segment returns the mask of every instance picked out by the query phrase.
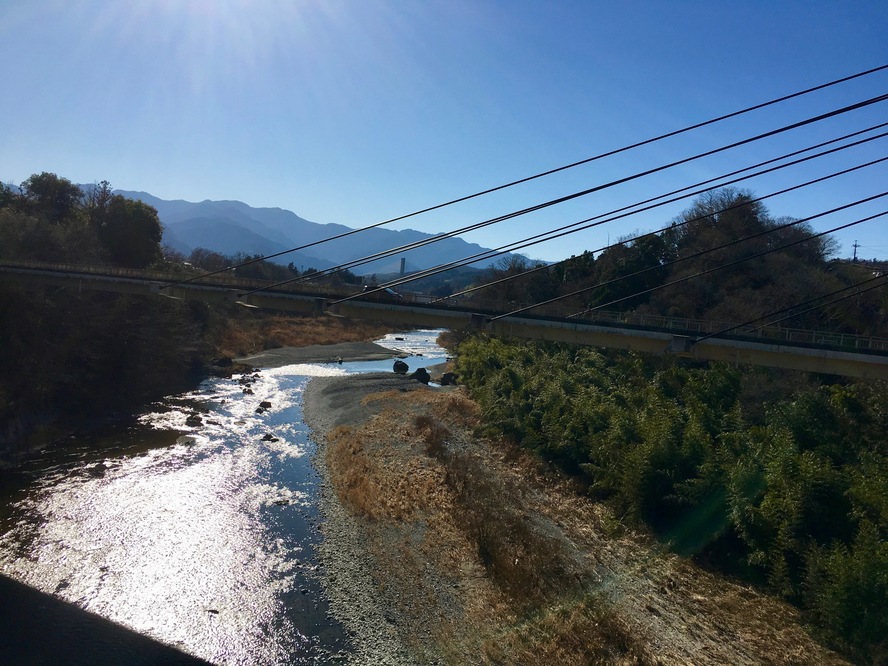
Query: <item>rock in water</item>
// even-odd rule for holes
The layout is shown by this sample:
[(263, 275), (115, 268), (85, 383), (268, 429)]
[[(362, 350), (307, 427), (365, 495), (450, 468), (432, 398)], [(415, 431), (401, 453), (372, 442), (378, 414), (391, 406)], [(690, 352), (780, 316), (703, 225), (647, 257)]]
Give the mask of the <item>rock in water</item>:
[(425, 368), (418, 368), (417, 370), (409, 375), (409, 379), (414, 379), (423, 383), (428, 384), (431, 378), (428, 372)]
[(442, 386), (455, 385), (457, 384), (456, 378), (456, 374), (451, 372), (442, 374), (441, 383)]
[(395, 360), (393, 367), (393, 372), (400, 374), (405, 374), (408, 372), (409, 368), (408, 364), (400, 360)]

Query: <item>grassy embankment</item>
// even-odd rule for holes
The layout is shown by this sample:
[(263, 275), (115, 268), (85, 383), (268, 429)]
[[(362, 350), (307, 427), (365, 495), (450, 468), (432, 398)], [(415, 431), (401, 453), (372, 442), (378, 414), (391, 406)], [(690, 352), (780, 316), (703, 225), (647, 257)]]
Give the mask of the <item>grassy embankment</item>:
[[(242, 307), (210, 307), (200, 302), (83, 291), (75, 283), (69, 288), (42, 288), (9, 279), (0, 282), (0, 419), (0, 452), (6, 453), (58, 438), (73, 426), (114, 413), (126, 413), (144, 402), (191, 387), (205, 374), (212, 361), (221, 356), (236, 356), (275, 346), (370, 340), (387, 329), (381, 326), (353, 324), (340, 320), (297, 318), (246, 312)], [(68, 180), (47, 172), (32, 176), (15, 189), (0, 183), (0, 259), (151, 268), (170, 274), (186, 274), (184, 258), (165, 253), (161, 246), (163, 230), (155, 208), (113, 193), (107, 180), (85, 190)], [(292, 270), (265, 262), (250, 262), (243, 276), (276, 279), (294, 276)], [(241, 262), (245, 254), (229, 258), (199, 249), (194, 256), (214, 259), (226, 267)]]
[[(473, 430), (481, 424), (477, 405), (460, 392), (441, 393), (396, 391), (370, 395), (364, 401), (377, 405), (379, 416), (357, 427), (337, 427), (327, 437), (326, 460), (331, 482), (344, 506), (366, 520), (365, 546), (378, 570), (379, 601), (396, 624), (405, 629), (404, 639), (419, 659), (443, 659), (448, 663), (550, 663), (638, 663), (643, 652), (627, 628), (592, 595), (581, 594), (569, 600), (562, 598), (584, 575), (561, 538), (551, 538), (529, 521), (518, 477), (495, 474), (489, 461), (471, 444)], [(513, 449), (508, 462), (530, 474), (531, 458)], [(431, 644), (423, 636), (426, 627), (433, 626)], [(457, 589), (458, 601), (450, 596)]]
[(550, 344), (510, 343), (476, 336), (458, 346), (458, 372), (481, 407), (483, 432), (512, 441), (572, 475), (588, 495), (605, 501), (631, 524), (648, 526), (676, 551), (707, 565), (744, 578), (799, 606), (818, 637), (861, 663), (884, 663), (888, 652), (888, 455), (884, 444), (888, 425), (888, 392), (883, 382), (821, 382), (818, 378), (790, 373), (743, 369), (720, 364), (694, 365)]

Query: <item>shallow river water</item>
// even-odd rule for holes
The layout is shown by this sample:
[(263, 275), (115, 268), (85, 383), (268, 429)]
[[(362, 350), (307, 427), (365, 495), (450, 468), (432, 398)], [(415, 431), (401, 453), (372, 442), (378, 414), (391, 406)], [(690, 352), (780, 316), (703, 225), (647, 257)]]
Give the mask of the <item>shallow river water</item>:
[[(239, 377), (206, 380), (196, 390), (152, 405), (135, 423), (39, 452), (4, 480), (0, 496), (0, 574), (213, 663), (240, 664), (317, 663), (352, 651), (348, 634), (328, 615), (314, 550), (319, 541), (317, 495), (319, 480), (310, 460), (315, 449), (302, 418), (302, 394), (310, 377), (392, 369), (392, 360), (338, 365), (296, 365), (258, 371), (246, 394)], [(439, 331), (417, 331), (387, 336), (378, 343), (423, 356), (406, 359), (412, 369), (443, 361), (444, 351), (433, 343)], [(265, 412), (256, 413), (263, 400), (272, 404)]]

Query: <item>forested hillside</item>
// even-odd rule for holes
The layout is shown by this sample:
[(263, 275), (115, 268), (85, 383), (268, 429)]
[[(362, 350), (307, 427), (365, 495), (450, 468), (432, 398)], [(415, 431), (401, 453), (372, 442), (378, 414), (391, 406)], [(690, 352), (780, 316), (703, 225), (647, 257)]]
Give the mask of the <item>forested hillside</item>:
[[(591, 496), (610, 502), (627, 521), (648, 526), (678, 552), (761, 585), (804, 608), (817, 634), (861, 663), (883, 663), (888, 654), (888, 387), (884, 383), (721, 364), (712, 364), (542, 343), (507, 341), (471, 336), (458, 345), (458, 373), (482, 407), (487, 431), (511, 439), (575, 476)], [(589, 253), (490, 288), (508, 301), (531, 302), (566, 294), (575, 311), (602, 305), (608, 309), (737, 322), (750, 320), (873, 277), (871, 267), (831, 260), (830, 240), (791, 220), (773, 220), (748, 192), (721, 191), (710, 193), (662, 231), (610, 249), (594, 258)], [(804, 313), (784, 325), (885, 336), (888, 299), (884, 286)], [(500, 277), (533, 267), (502, 266)]]
[[(490, 281), (514, 278), (471, 293), (470, 298), (529, 304), (559, 297), (558, 306), (574, 313), (596, 308), (734, 323), (742, 323), (836, 291), (872, 277), (873, 269), (867, 265), (834, 260), (835, 245), (828, 235), (816, 235), (809, 225), (792, 218), (774, 219), (752, 192), (724, 189), (701, 195), (688, 210), (659, 230), (636, 235), (597, 253), (587, 252), (549, 266), (532, 266), (530, 262), (511, 259), (487, 276)], [(863, 335), (888, 335), (888, 289), (875, 289), (826, 307), (801, 313), (783, 325), (791, 327), (857, 333)]]

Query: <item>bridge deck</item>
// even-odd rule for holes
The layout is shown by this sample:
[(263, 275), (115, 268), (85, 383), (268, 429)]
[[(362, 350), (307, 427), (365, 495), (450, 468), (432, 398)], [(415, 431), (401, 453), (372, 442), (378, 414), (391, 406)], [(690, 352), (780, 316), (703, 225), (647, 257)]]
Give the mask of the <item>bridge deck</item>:
[(347, 295), (322, 285), (300, 286), (300, 291), (277, 289), (240, 297), (241, 293), (268, 285), (260, 281), (220, 276), (169, 286), (184, 277), (118, 268), (13, 263), (5, 262), (0, 265), (0, 275), (31, 284), (52, 285), (138, 294), (151, 294), (297, 312), (305, 314), (322, 314), (378, 320), (397, 326), (417, 326), (454, 329), (470, 328), (498, 335), (631, 350), (647, 353), (765, 366), (874, 379), (888, 379), (888, 343), (886, 339), (772, 327), (749, 327), (697, 342), (695, 338), (728, 328), (722, 323), (626, 313), (594, 312), (584, 319), (569, 318), (566, 313), (490, 319), (501, 311), (494, 304), (472, 303), (469, 307), (426, 302), (430, 299), (408, 295), (404, 302), (381, 302), (357, 298), (330, 306), (329, 300)]

